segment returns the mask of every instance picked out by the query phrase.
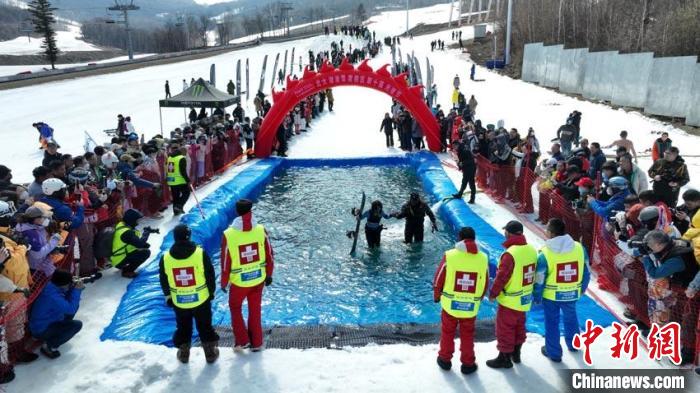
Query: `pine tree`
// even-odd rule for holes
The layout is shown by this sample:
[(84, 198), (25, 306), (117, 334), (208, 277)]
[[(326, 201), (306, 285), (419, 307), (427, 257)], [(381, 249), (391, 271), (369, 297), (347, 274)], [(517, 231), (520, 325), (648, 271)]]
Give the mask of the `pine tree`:
[(56, 40), (56, 32), (54, 28), (55, 21), (54, 12), (57, 8), (51, 7), (49, 0), (34, 0), (28, 5), (28, 9), (31, 14), (35, 32), (41, 34), (43, 38), (42, 48), (44, 49), (44, 54), (47, 60), (51, 63), (52, 69), (55, 69), (55, 65), (59, 51)]
[(355, 12), (357, 18), (360, 24), (364, 21), (367, 17), (366, 11), (364, 5), (361, 3), (360, 3)]

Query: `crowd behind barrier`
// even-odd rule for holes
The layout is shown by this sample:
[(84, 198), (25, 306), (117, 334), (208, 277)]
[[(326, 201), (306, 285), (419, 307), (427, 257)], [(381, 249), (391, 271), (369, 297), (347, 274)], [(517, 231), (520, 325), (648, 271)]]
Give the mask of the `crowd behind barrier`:
[[(681, 325), (681, 344), (683, 349), (695, 348), (695, 365), (699, 362), (698, 355), (700, 351), (700, 321), (697, 314), (700, 309), (700, 295), (696, 294), (694, 298), (687, 298), (685, 287), (673, 282), (669, 285), (663, 284), (657, 288), (651, 285), (640, 256), (633, 256), (628, 249), (624, 251), (606, 226), (606, 220), (589, 209), (580, 209), (553, 188), (538, 187), (540, 183), (547, 181), (545, 177), (540, 176), (528, 167), (497, 164), (478, 154), (475, 158), (477, 167), (476, 174), (476, 181), (480, 189), (499, 204), (510, 204), (515, 210), (520, 219), (527, 220), (534, 218), (541, 223), (547, 223), (550, 218), (561, 218), (565, 223), (569, 234), (575, 239), (580, 241), (589, 250), (592, 269), (597, 273), (600, 289), (613, 293), (626, 308), (625, 316), (638, 326), (642, 332), (647, 332), (652, 322), (663, 324), (674, 321)], [(665, 293), (660, 297), (670, 300), (661, 305), (660, 301), (649, 298), (649, 291)], [(597, 190), (601, 192), (601, 179), (599, 175), (594, 183)], [(533, 194), (537, 195), (537, 204), (534, 203)], [(658, 302), (654, 306), (650, 308), (650, 302)], [(650, 315), (650, 311), (657, 316)]]

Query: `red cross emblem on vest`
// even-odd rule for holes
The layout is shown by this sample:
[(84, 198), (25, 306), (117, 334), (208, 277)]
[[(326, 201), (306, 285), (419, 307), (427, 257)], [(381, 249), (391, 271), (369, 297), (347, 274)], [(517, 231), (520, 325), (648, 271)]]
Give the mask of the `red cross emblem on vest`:
[(174, 172), (174, 163), (172, 162), (168, 162), (167, 167), (167, 172), (172, 173)]
[(566, 263), (557, 264), (556, 281), (558, 283), (573, 283), (578, 281), (578, 275), (579, 275), (577, 262), (568, 262)]
[(528, 264), (523, 267), (523, 273), (522, 286), (526, 286), (531, 285), (534, 283), (535, 275), (535, 264)]
[(456, 272), (454, 290), (455, 292), (470, 293), (475, 293), (476, 289), (477, 273), (471, 272)]
[(239, 254), (239, 260), (242, 265), (256, 262), (260, 261), (259, 247), (258, 243), (251, 243), (238, 246)]
[(185, 267), (181, 268), (174, 268), (172, 273), (175, 280), (176, 287), (190, 287), (195, 285), (194, 267)]

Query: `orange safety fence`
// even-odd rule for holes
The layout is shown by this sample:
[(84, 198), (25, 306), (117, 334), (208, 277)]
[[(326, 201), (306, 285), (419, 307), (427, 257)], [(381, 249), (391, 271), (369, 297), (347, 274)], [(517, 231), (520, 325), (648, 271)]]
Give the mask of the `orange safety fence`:
[[(528, 168), (495, 164), (479, 154), (476, 158), (477, 165), (476, 178), (477, 185), (497, 203), (508, 203), (516, 207), (523, 220), (528, 218), (522, 214), (535, 213), (539, 222), (544, 223), (555, 217), (563, 220), (570, 235), (584, 245), (589, 251), (591, 267), (597, 274), (600, 289), (613, 293), (626, 308), (628, 316), (633, 316), (641, 326), (648, 327), (653, 322), (661, 324), (676, 322), (681, 325), (681, 344), (686, 356), (694, 352), (696, 365), (700, 356), (700, 321), (697, 316), (700, 306), (700, 294), (689, 300), (683, 288), (666, 280), (651, 280), (652, 286), (640, 258), (634, 257), (620, 249), (613, 238), (606, 229), (604, 220), (588, 209), (578, 209), (561, 194), (550, 187), (533, 187), (538, 180), (538, 176)], [(539, 196), (536, 206), (533, 202), (533, 192), (538, 192)], [(599, 176), (595, 180), (597, 190), (600, 186), (601, 181)]]
[[(119, 200), (95, 210), (94, 214), (86, 215), (84, 225), (66, 236), (64, 244), (69, 245), (68, 251), (54, 262), (57, 268), (68, 270), (75, 276), (86, 275), (80, 259), (92, 258), (94, 267), (94, 258), (92, 252), (92, 245), (84, 242), (84, 237), (94, 242), (94, 236), (103, 228), (116, 225), (124, 209), (133, 206), (149, 216), (168, 206), (171, 201), (170, 191), (166, 181), (165, 164), (168, 156), (162, 151), (156, 158), (156, 162), (149, 165), (144, 165), (138, 168), (138, 175), (144, 179), (161, 185), (160, 189), (126, 187)], [(30, 290), (30, 296), (26, 298), (20, 293), (11, 295), (12, 300), (0, 305), (0, 373), (5, 372), (15, 364), (17, 355), (26, 349), (34, 350), (39, 343), (29, 335), (28, 327), (29, 309), (50, 279), (37, 270), (32, 274)], [(238, 135), (231, 130), (224, 139), (213, 142), (209, 140), (206, 145), (190, 145), (188, 152), (191, 164), (189, 168), (193, 184), (199, 187), (213, 180), (213, 176), (221, 173), (242, 160), (245, 155), (252, 151), (243, 151), (240, 145)], [(204, 176), (197, 177), (197, 165), (203, 162), (205, 166), (198, 172)], [(97, 266), (102, 266), (105, 261), (97, 261)]]

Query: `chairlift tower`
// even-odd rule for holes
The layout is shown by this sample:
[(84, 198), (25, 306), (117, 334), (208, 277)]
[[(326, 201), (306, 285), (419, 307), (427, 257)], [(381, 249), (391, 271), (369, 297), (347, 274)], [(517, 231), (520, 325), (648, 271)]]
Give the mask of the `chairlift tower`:
[(292, 4), (288, 2), (281, 2), (280, 5), (281, 19), (285, 21), (286, 29), (286, 36), (290, 36), (290, 23), (289, 18), (290, 20), (289, 11), (293, 10)]
[(134, 1), (130, 0), (128, 4), (124, 1), (123, 3), (117, 0), (114, 0), (115, 5), (107, 8), (109, 11), (113, 11), (122, 12), (123, 16), (123, 20), (119, 21), (106, 21), (109, 23), (124, 24), (127, 35), (127, 48), (129, 60), (133, 60), (133, 48), (131, 34), (131, 29), (129, 23), (128, 15), (129, 11), (136, 11), (141, 8), (135, 5), (134, 6)]

